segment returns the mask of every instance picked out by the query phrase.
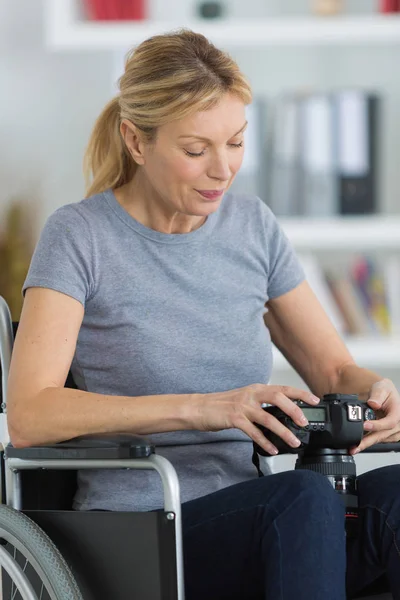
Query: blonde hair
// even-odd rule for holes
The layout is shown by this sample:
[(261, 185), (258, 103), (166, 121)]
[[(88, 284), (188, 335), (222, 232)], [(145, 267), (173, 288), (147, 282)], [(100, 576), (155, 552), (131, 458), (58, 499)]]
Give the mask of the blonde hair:
[(87, 188), (86, 193), (87, 197), (110, 188), (116, 188), (128, 182), (133, 178), (137, 165), (131, 156), (120, 133), (121, 119), (128, 119), (139, 129), (145, 142), (150, 143), (155, 141), (158, 127), (166, 123), (215, 106), (224, 94), (230, 93), (240, 98), (244, 104), (250, 104), (252, 100), (251, 88), (235, 61), (226, 53), (217, 48), (202, 35), (186, 29), (149, 38), (127, 54), (125, 64), (125, 71), (118, 81), (120, 93), (107, 104), (95, 123), (84, 157), (84, 170)]

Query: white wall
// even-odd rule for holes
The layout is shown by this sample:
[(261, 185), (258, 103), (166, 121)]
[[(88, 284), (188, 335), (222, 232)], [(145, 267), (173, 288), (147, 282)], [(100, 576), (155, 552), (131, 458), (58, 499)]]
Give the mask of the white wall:
[(83, 184), (81, 164), (83, 152), (93, 121), (110, 95), (110, 76), (114, 59), (107, 53), (50, 54), (44, 49), (42, 0), (1, 0), (0, 7), (0, 216), (11, 196), (15, 195), (37, 199), (37, 227), (41, 227), (47, 215), (60, 205), (81, 199), (83, 192)]

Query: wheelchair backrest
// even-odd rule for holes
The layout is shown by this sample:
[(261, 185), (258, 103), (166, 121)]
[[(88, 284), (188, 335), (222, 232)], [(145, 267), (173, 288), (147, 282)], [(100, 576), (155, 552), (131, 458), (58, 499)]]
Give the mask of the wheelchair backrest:
[[(76, 475), (76, 471), (54, 470), (21, 470), (22, 486), (22, 506), (24, 510), (43, 510), (47, 509), (56, 510), (70, 510), (77, 486)], [(64, 387), (78, 389), (70, 371)], [(14, 339), (18, 329), (18, 322), (13, 322), (13, 329)], [(0, 406), (2, 403), (2, 389), (0, 384)], [(0, 382), (2, 374), (0, 360)], [(1, 460), (3, 461), (3, 452), (1, 452)], [(1, 406), (0, 412), (3, 412), (3, 407)], [(4, 474), (4, 464), (2, 470)], [(5, 482), (3, 478), (3, 486)]]

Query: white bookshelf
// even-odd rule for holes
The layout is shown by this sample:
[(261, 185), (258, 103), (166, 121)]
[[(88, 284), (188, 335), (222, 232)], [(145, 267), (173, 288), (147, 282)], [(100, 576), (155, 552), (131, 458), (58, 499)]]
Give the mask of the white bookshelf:
[(122, 50), (138, 44), (148, 37), (184, 26), (203, 34), (215, 43), (224, 46), (287, 46), (381, 44), (400, 43), (400, 16), (386, 15), (371, 15), (324, 17), (269, 18), (261, 19), (227, 19), (212, 21), (196, 19), (188, 21), (156, 21), (148, 20), (141, 22), (101, 22), (85, 21), (80, 14), (79, 0), (46, 0), (46, 18), (45, 29), (47, 46), (54, 50)]
[[(330, 251), (334, 253), (361, 253), (400, 254), (400, 216), (396, 215), (379, 216), (373, 215), (361, 217), (336, 217), (328, 219), (306, 218), (278, 219), (291, 242), (299, 253), (311, 251), (318, 257), (319, 253)], [(400, 367), (400, 334), (386, 337), (373, 336), (369, 337), (363, 336), (359, 337), (351, 336), (345, 337), (345, 342), (356, 362), (365, 368), (378, 369), (395, 369)], [(274, 371), (285, 371), (292, 368), (280, 352), (274, 347)]]
[(369, 216), (362, 216), (336, 217), (327, 219), (304, 217), (286, 219), (280, 217), (279, 222), (295, 247), (299, 251), (315, 251), (356, 252), (360, 251), (364, 252), (368, 251), (390, 253), (394, 251), (400, 252), (400, 215), (390, 215), (382, 216), (373, 215)]

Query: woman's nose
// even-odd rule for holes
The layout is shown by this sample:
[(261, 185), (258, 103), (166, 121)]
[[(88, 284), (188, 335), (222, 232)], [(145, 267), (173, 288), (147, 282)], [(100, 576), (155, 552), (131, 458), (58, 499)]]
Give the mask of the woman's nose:
[(210, 178), (217, 179), (221, 181), (228, 181), (232, 175), (231, 170), (228, 158), (225, 154), (221, 154), (217, 155), (214, 155), (211, 159), (210, 165), (208, 170), (208, 174)]

